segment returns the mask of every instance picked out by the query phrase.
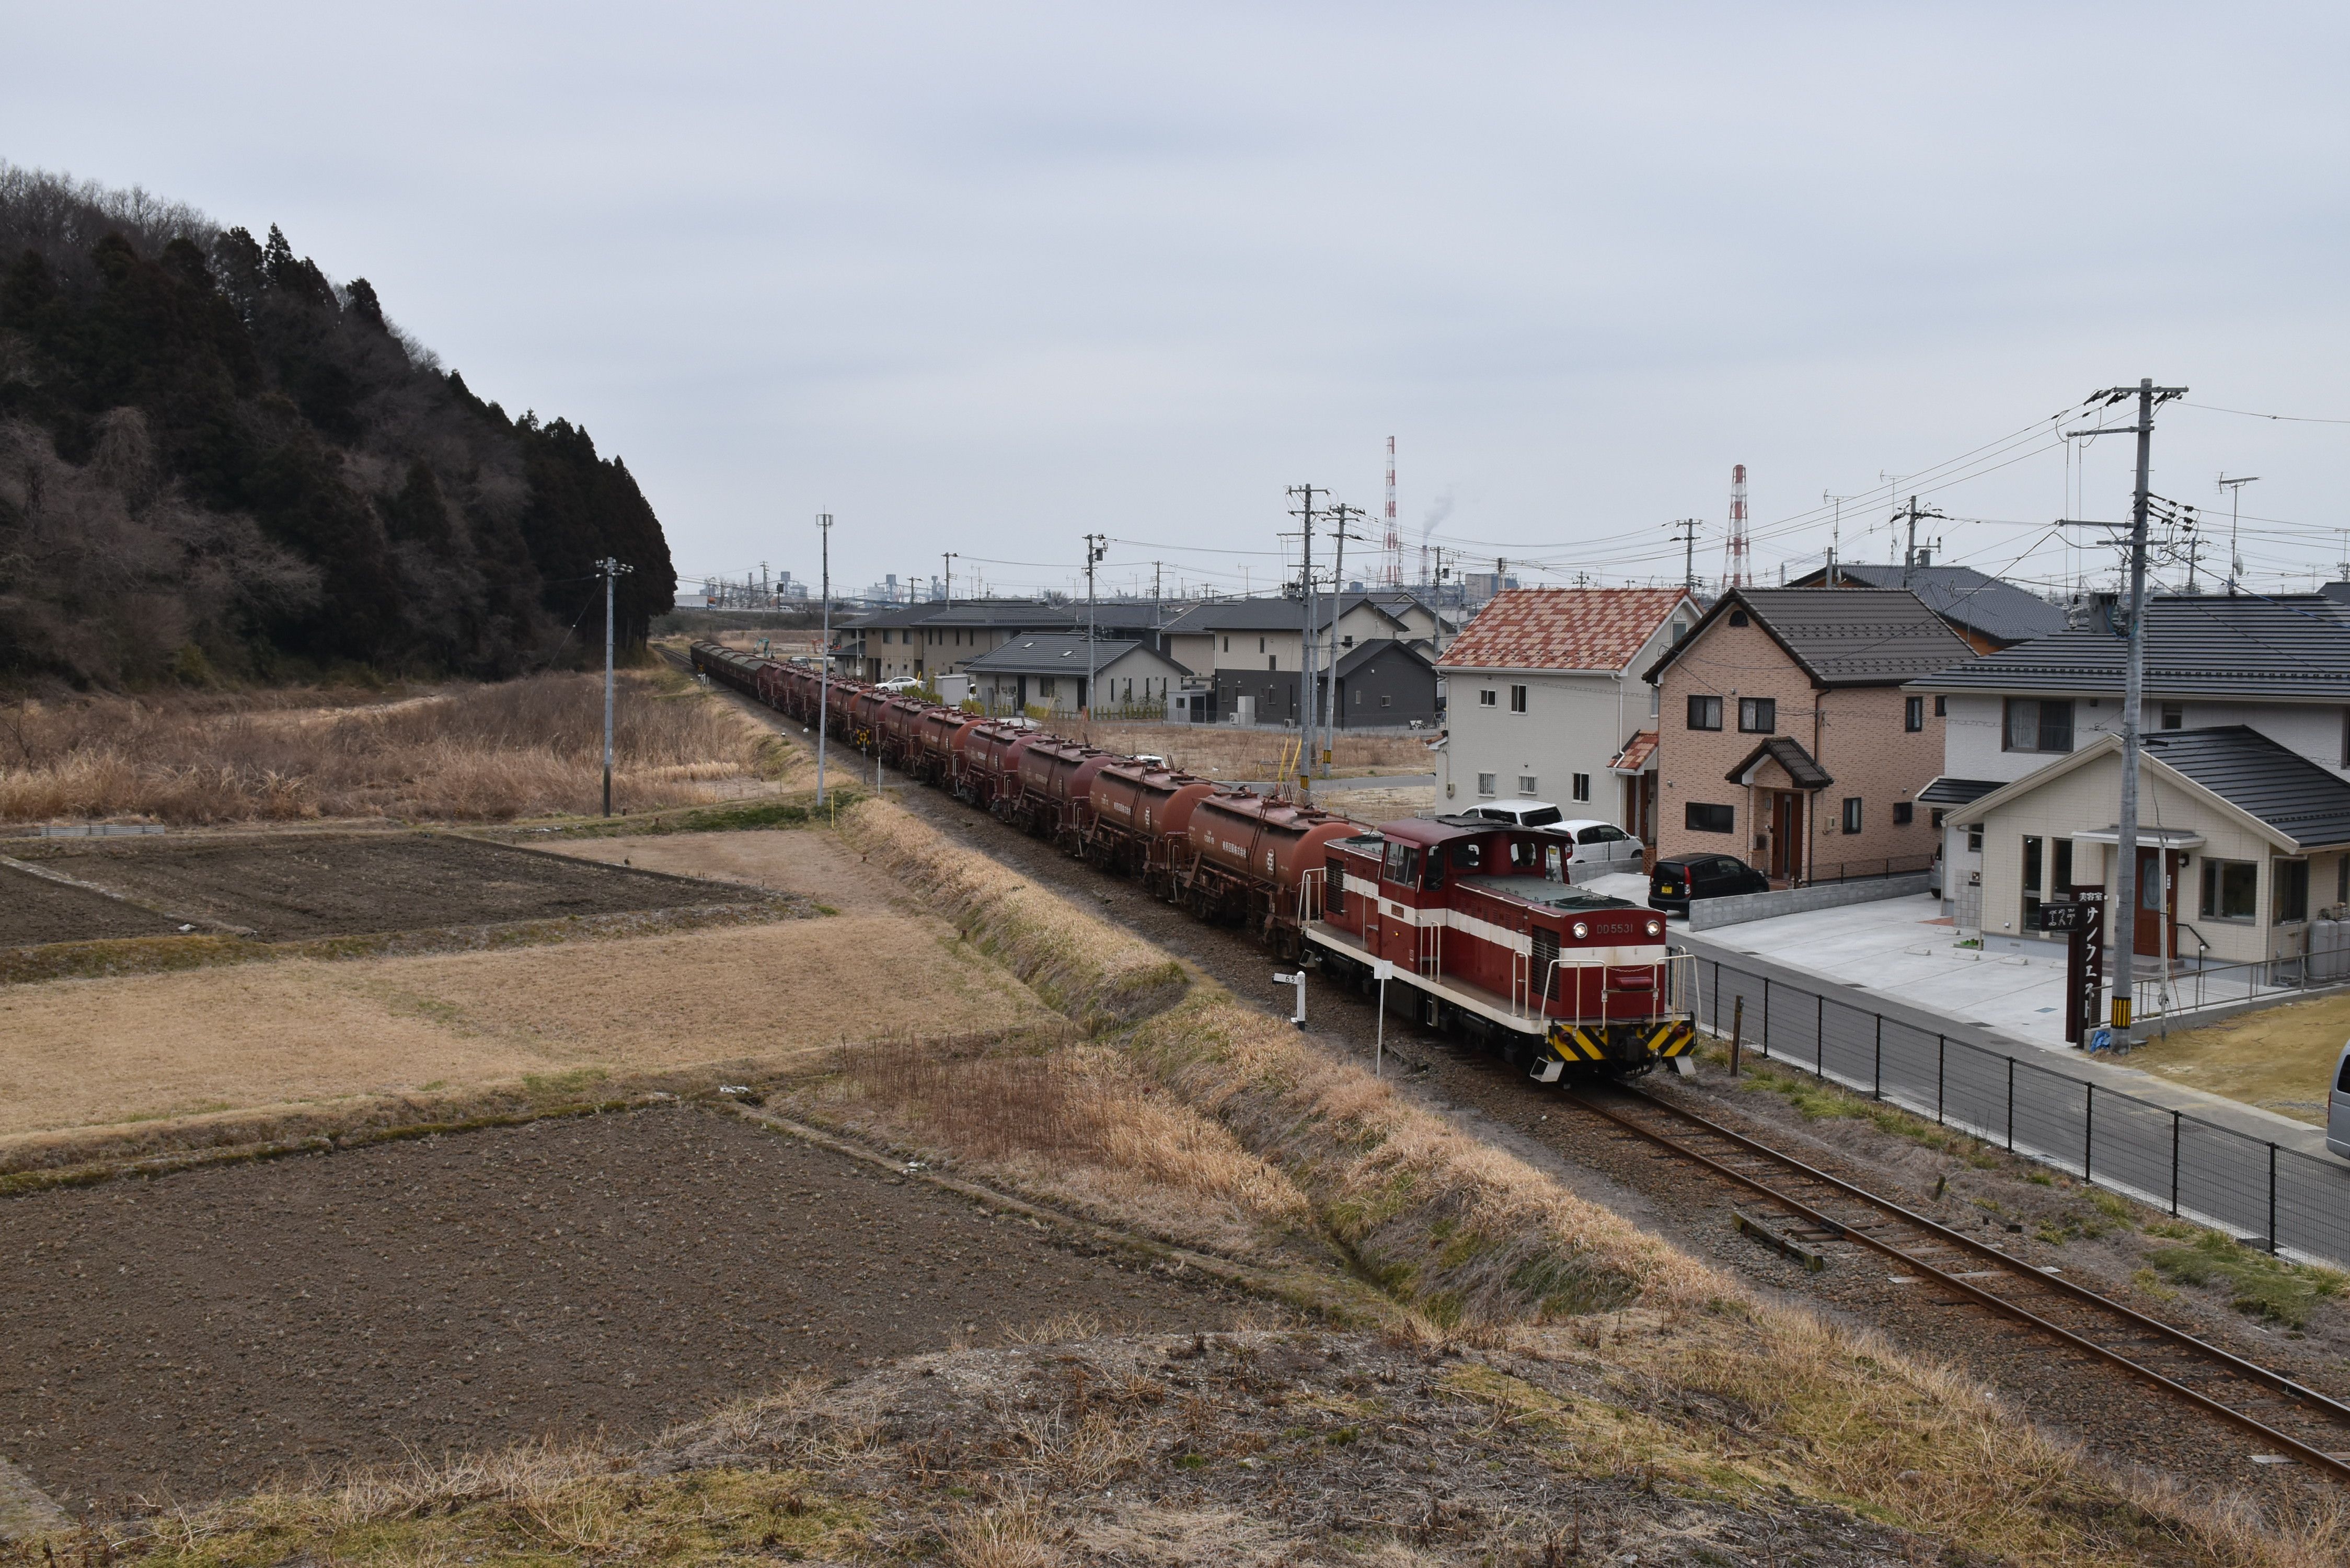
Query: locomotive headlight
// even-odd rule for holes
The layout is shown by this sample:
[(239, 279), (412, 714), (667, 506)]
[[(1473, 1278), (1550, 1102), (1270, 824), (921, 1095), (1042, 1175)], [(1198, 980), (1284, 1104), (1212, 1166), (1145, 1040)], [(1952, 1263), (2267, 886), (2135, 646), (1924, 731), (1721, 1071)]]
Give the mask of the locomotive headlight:
[(1651, 938), (1661, 936), (1663, 931), (1663, 927), (1660, 921), (1653, 919), (1647, 922), (1646, 929), (1647, 934)]
[(1573, 936), (1579, 940), (1587, 938), (1589, 932), (1589, 929), (1586, 923), (1578, 921), (1574, 923), (1571, 929)]

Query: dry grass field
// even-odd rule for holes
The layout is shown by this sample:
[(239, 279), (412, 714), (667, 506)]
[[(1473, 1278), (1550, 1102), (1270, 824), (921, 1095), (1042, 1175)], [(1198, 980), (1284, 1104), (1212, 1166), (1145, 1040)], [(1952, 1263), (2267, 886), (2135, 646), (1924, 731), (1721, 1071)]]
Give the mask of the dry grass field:
[[(400, 693), (303, 691), (23, 701), (0, 708), (0, 824), (135, 818), (182, 825), (343, 816), (475, 821), (598, 810), (601, 785), (601, 678), (590, 674), (558, 673)], [(672, 670), (626, 670), (616, 683), (616, 803), (638, 810), (739, 797), (781, 782), (786, 757), (754, 720)]]
[[(1125, 753), (1145, 753), (1166, 756), (1171, 764), (1207, 779), (1266, 782), (1276, 778), (1284, 743), (1297, 739), (1294, 732), (1222, 725), (1163, 725), (1072, 721), (1054, 727), (1091, 745)], [(1435, 770), (1435, 755), (1427, 749), (1435, 732), (1424, 736), (1339, 734), (1333, 746), (1332, 774), (1341, 776), (1430, 773)]]
[[(176, 973), (25, 984), (0, 990), (0, 1143), (170, 1118), (205, 1117), (513, 1082), (527, 1075), (658, 1073), (723, 1062), (785, 1064), (879, 1033), (954, 1033), (1013, 1028), (1045, 1016), (1028, 990), (958, 941), (951, 927), (891, 900), (888, 886), (820, 832), (710, 836), (756, 839), (795, 868), (765, 881), (815, 896), (839, 914), (659, 936), (586, 940), (510, 950), (336, 961), (297, 960)], [(600, 840), (582, 847), (598, 857), (657, 858), (671, 841)]]
[(2252, 1011), (2199, 1029), (2154, 1035), (2128, 1058), (2130, 1066), (2318, 1126), (2325, 1123), (2328, 1087), (2341, 1050), (2350, 1040), (2350, 994)]

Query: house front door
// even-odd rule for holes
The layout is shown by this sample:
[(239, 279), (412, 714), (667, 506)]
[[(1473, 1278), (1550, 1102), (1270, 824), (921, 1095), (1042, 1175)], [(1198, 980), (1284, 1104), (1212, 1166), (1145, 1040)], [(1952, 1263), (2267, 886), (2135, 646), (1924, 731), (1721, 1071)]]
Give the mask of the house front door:
[(1783, 791), (1772, 793), (1770, 841), (1768, 874), (1774, 879), (1792, 879), (1801, 876), (1803, 865), (1804, 796), (1799, 793)]
[(2137, 917), (2134, 927), (2133, 946), (2136, 953), (2158, 957), (2165, 950), (2165, 938), (2160, 926), (2166, 910), (2173, 929), (2168, 938), (2168, 951), (2176, 957), (2178, 882), (2178, 853), (2140, 848), (2138, 854)]

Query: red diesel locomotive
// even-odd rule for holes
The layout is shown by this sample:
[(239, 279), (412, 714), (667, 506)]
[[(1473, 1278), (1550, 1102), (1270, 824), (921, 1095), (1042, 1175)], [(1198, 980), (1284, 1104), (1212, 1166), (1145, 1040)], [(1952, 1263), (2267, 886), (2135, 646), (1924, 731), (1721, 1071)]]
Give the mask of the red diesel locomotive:
[(1274, 950), (1369, 992), (1384, 978), (1424, 1025), (1482, 1041), (1538, 1080), (1643, 1072), (1691, 1048), (1696, 999), (1693, 960), (1669, 952), (1662, 913), (1575, 888), (1566, 878), (1567, 845), (1553, 836), (1473, 817), (1403, 818), (1377, 828), (1308, 805), (1194, 778), (1155, 763), (1107, 753), (1045, 732), (1027, 720), (990, 719), (857, 683), (823, 680), (815, 667), (774, 661), (697, 641), (691, 653), (695, 670), (808, 725), (824, 714), (829, 734), (1111, 872), (1139, 878), (1149, 891), (1211, 922), (1244, 924)]

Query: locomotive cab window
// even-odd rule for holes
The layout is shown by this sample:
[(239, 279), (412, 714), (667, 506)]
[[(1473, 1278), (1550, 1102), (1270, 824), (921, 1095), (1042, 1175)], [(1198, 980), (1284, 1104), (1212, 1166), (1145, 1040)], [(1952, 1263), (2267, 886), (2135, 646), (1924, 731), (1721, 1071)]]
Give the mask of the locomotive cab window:
[(1454, 845), (1451, 851), (1455, 869), (1461, 875), (1475, 875), (1483, 868), (1483, 845), (1481, 841), (1471, 840)]
[(1390, 841), (1386, 846), (1383, 876), (1386, 880), (1406, 886), (1416, 885), (1419, 856), (1419, 846)]

